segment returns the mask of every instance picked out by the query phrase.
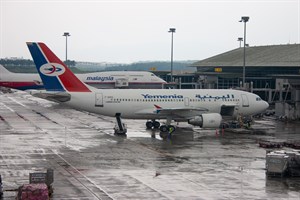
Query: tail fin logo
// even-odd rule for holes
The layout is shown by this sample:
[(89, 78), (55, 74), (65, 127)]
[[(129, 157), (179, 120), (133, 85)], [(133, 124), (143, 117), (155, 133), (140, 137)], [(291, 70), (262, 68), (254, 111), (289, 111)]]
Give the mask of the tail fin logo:
[(56, 63), (47, 63), (43, 65), (39, 69), (41, 73), (47, 76), (58, 76), (64, 74), (65, 70), (66, 71), (64, 66), (60, 64)]

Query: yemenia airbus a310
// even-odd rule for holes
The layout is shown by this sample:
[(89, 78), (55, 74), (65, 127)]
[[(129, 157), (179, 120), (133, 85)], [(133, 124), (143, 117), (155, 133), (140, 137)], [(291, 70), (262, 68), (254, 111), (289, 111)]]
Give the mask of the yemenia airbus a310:
[[(28, 42), (27, 44), (41, 78), (44, 83), (46, 91), (31, 92), (32, 95), (58, 102), (77, 109), (112, 117), (116, 117), (119, 127), (122, 125), (121, 118), (134, 119), (146, 119), (146, 128), (160, 128), (160, 137), (165, 138), (176, 129), (171, 123), (173, 121), (185, 121), (195, 126), (199, 126), (203, 128), (219, 128), (222, 121), (222, 116), (226, 116), (235, 117), (239, 115), (245, 116), (258, 114), (265, 111), (268, 107), (268, 103), (262, 100), (258, 95), (244, 91), (229, 89), (163, 89), (158, 90), (148, 89), (129, 89), (125, 90), (119, 89), (98, 89), (88, 86), (79, 80), (69, 69), (44, 43), (36, 42)], [(161, 126), (157, 119), (166, 119), (166, 123)]]

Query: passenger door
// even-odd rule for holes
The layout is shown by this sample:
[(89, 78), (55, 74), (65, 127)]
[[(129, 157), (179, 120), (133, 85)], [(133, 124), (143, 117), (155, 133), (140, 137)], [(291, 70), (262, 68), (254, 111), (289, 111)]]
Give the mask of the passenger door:
[(246, 94), (242, 94), (241, 97), (242, 95), (242, 106), (245, 107), (249, 107), (249, 102), (248, 98)]
[(184, 104), (185, 106), (189, 106), (189, 99), (190, 98), (186, 97), (184, 99)]
[(98, 107), (103, 107), (103, 94), (101, 93), (96, 93), (95, 96), (95, 106)]

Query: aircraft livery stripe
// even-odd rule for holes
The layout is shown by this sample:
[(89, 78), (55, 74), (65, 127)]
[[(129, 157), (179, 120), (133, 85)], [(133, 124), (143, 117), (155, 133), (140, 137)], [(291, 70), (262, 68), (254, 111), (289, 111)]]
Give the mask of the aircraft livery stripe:
[(39, 69), (40, 69), (40, 67), (49, 62), (46, 59), (43, 54), (39, 48), (36, 43), (28, 43), (28, 47), (30, 51), (36, 66), (38, 69), (38, 71), (43, 81), (43, 83), (47, 83), (49, 84), (44, 84), (45, 89), (48, 91), (65, 91), (61, 84), (60, 83), (57, 77), (52, 76), (47, 76), (41, 73)]
[(40, 89), (45, 87), (42, 85), (38, 85), (34, 82), (11, 82), (3, 81), (5, 82), (0, 82), (0, 86), (12, 88), (21, 90), (34, 89)]
[(61, 74), (58, 76), (63, 85), (67, 91), (74, 92), (90, 92), (90, 91), (85, 84), (82, 83), (70, 70), (45, 44), (41, 43), (39, 43), (40, 48), (42, 49), (45, 54), (47, 58), (50, 63), (57, 63), (61, 65), (65, 68), (65, 72), (62, 74)]

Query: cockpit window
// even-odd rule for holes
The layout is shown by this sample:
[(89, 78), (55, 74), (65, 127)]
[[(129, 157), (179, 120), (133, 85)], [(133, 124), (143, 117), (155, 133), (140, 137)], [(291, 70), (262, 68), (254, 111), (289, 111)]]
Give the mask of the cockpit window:
[(258, 98), (257, 96), (256, 101), (262, 101), (262, 100), (259, 96)]

